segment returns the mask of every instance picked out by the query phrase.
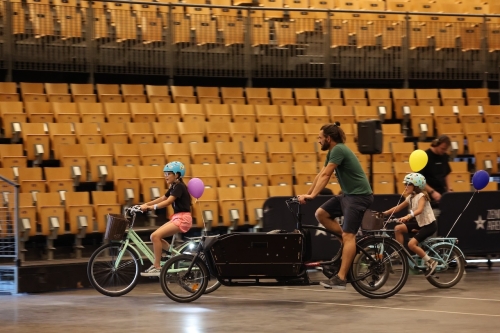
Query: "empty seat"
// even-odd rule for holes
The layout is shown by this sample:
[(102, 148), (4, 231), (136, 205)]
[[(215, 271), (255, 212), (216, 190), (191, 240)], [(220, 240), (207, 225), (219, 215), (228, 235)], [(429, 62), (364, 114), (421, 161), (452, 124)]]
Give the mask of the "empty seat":
[(70, 167), (44, 167), (44, 172), (48, 190), (48, 192), (56, 192), (60, 194), (62, 201), (64, 201), (66, 192), (74, 192), (74, 183)]
[(179, 106), (181, 115), (184, 122), (191, 122), (200, 121), (204, 122), (206, 118), (204, 110), (203, 105), (199, 104), (190, 104), (180, 103)]
[(0, 82), (0, 101), (4, 102), (4, 101), (8, 102), (15, 101), (19, 101), (19, 96), (17, 92), (17, 84), (14, 82)]
[(329, 107), (330, 113), (330, 122), (340, 122), (341, 126), (343, 124), (349, 123), (354, 124), (356, 121), (356, 116), (354, 112), (354, 108), (351, 106), (331, 106)]
[(113, 152), (114, 158), (116, 165), (121, 166), (137, 166), (141, 165), (141, 160), (139, 152), (139, 144), (113, 144)]
[(461, 123), (481, 123), (483, 119), (482, 113), (481, 115), (480, 112), (479, 106), (475, 105), (470, 105), (472, 106), (460, 106), (458, 107), (459, 111), (458, 116)]
[(43, 83), (30, 83), (22, 82), (19, 84), (20, 88), (24, 103), (25, 102), (43, 102), (47, 101), (46, 94), (45, 96)]
[(105, 116), (104, 109), (102, 103), (85, 102), (83, 103), (76, 103), (78, 111), (80, 114), (81, 119), (84, 124), (88, 122), (93, 123), (105, 123)]
[(273, 163), (278, 163), (283, 162), (292, 163), (293, 159), (290, 143), (288, 142), (268, 142), (267, 144), (268, 160)]
[(269, 184), (272, 186), (276, 186), (293, 185), (292, 171), (292, 167), (291, 163), (267, 163), (266, 166), (269, 179)]
[(255, 126), (255, 130), (256, 136), (258, 141), (263, 142), (269, 142), (273, 141), (278, 142), (280, 141), (280, 125), (281, 124), (272, 122), (272, 123), (268, 122), (266, 123), (256, 123)]
[(50, 157), (50, 150), (49, 135), (46, 133), (44, 124), (40, 123), (22, 123), (21, 126), (21, 133), (23, 140), (24, 149), (25, 149), (28, 160), (48, 160)]
[[(89, 194), (88, 192), (71, 192), (66, 194), (65, 199), (65, 205), (67, 217), (67, 221), (69, 222), (69, 233), (76, 235), (80, 233), (78, 232), (85, 226), (85, 231), (89, 230), (92, 232), (98, 228), (94, 224), (94, 209), (90, 203)], [(84, 232), (80, 237), (80, 238), (86, 234)]]
[(268, 187), (260, 187), (251, 186), (243, 188), (246, 208), (249, 224), (258, 224), (261, 220), (262, 216), (262, 210), (264, 206), (264, 202), (268, 199)]
[(51, 106), (50, 102), (25, 102), (25, 110), (28, 116), (29, 121), (32, 123), (46, 123), (53, 122), (54, 116)]
[(402, 134), (401, 125), (399, 124), (382, 124), (383, 140), (383, 142), (404, 142), (404, 135)]
[(191, 154), (191, 159), (194, 164), (213, 164), (217, 163), (216, 156), (215, 146), (213, 142), (205, 143), (195, 143), (191, 142), (189, 145)]
[(122, 101), (122, 96), (120, 93), (120, 89), (118, 85), (116, 84), (96, 84), (97, 94), (98, 92), (99, 101), (102, 103), (121, 103)]
[(323, 106), (340, 106), (344, 105), (343, 103), (343, 99), (341, 98), (341, 94), (340, 89), (318, 89), (319, 98), (320, 100), (320, 104)]
[(202, 104), (220, 104), (219, 89), (218, 87), (198, 87), (196, 88), (197, 90), (198, 102)]
[(118, 143), (123, 144), (128, 143), (128, 138), (129, 136), (126, 127), (126, 123), (114, 122), (106, 123), (100, 124), (100, 131), (105, 143), (112, 144)]
[(304, 109), (302, 105), (293, 106), (287, 105), (281, 105), (280, 108), (281, 117), (281, 121), (284, 123), (295, 123), (302, 124), (305, 122), (305, 118)]
[(229, 123), (230, 127), (230, 132), (231, 138), (233, 142), (255, 142), (255, 124), (250, 122), (236, 122), (234, 123)]
[(195, 218), (197, 227), (204, 228), (206, 223), (207, 229), (209, 229), (213, 226), (219, 226), (219, 203), (217, 199), (217, 188), (205, 188), (204, 192), (202, 197), (197, 200), (196, 204), (192, 206), (193, 212), (193, 217)]
[(194, 90), (192, 86), (171, 86), (172, 95), (175, 103), (188, 103), (193, 104), (197, 103), (196, 97), (194, 95)]
[(305, 134), (303, 124), (295, 123), (281, 123), (280, 126), (281, 140), (285, 142), (304, 142), (305, 140)]
[[(94, 93), (94, 88), (92, 84), (70, 84), (71, 92), (71, 93), (73, 97), (73, 101), (77, 103), (83, 103), (90, 102), (94, 103), (97, 102), (96, 96)], [(97, 22), (97, 17), (96, 20)]]
[(417, 106), (417, 101), (415, 97), (415, 93), (414, 89), (393, 89), (392, 92), (393, 100), (394, 104), (395, 118), (399, 119), (403, 119), (403, 107), (408, 106)]
[(320, 102), (317, 95), (317, 90), (313, 88), (297, 88), (295, 89), (294, 90), (295, 96), (295, 100), (297, 105), (314, 106), (318, 106)]
[(192, 164), (190, 167), (190, 175), (203, 179), (203, 181), (205, 188), (216, 188), (218, 185), (218, 180), (216, 171), (215, 164)]
[(60, 155), (58, 149), (61, 145), (68, 144), (75, 144), (77, 140), (76, 136), (73, 132), (73, 128), (72, 124), (68, 123), (49, 123), (48, 125), (50, 141), (51, 142), (51, 146), (54, 152), (55, 159), (59, 159)]
[(294, 162), (313, 162), (317, 161), (317, 155), (315, 147), (313, 143), (307, 142), (292, 142), (291, 145)]
[(428, 137), (434, 137), (434, 119), (432, 115), (428, 106), (408, 106), (411, 111), (410, 115), (411, 125), (413, 136), (419, 136), (423, 138)]
[(178, 122), (181, 120), (181, 116), (180, 112), (179, 105), (178, 103), (153, 103), (155, 113), (156, 113), (157, 118), (159, 123), (166, 122)]
[(42, 193), (46, 192), (46, 184), (43, 178), (42, 173), (42, 168), (17, 168), (18, 178), (18, 184), (19, 182), (21, 192), (26, 193), (38, 192)]
[(218, 181), (220, 187), (242, 187), (242, 173), (241, 164), (215, 164), (215, 168)]
[(163, 165), (159, 165), (157, 166), (140, 166), (137, 168), (141, 185), (141, 193), (145, 202), (151, 201), (163, 196), (166, 192), (165, 184), (165, 180), (163, 176)]
[(490, 103), (490, 99), (488, 93), (488, 89), (486, 88), (467, 88), (466, 91), (467, 104), (470, 105), (489, 105)]
[(220, 164), (237, 164), (242, 162), (242, 154), (241, 149), (240, 142), (217, 142), (215, 143), (217, 158)]
[(78, 123), (74, 124), (75, 132), (79, 144), (85, 144), (102, 143), (102, 137), (100, 133), (99, 127), (97, 123)]
[(294, 162), (293, 165), (296, 183), (296, 184), (301, 185), (312, 185), (316, 176), (318, 175), (317, 165), (316, 161), (312, 162)]
[(235, 227), (238, 225), (243, 225), (247, 224), (245, 217), (245, 210), (243, 196), (243, 192), (241, 187), (219, 187), (217, 189), (219, 204), (220, 214), (222, 218), (222, 222), (224, 226), (231, 227)]
[(244, 181), (245, 186), (267, 186), (269, 182), (268, 180), (268, 176), (267, 172), (266, 163), (255, 164), (251, 163), (245, 163), (241, 165)]
[(138, 144), (150, 143), (154, 143), (154, 134), (152, 130), (151, 122), (140, 122), (138, 123), (126, 123), (126, 128), (130, 142)]
[(430, 106), (439, 106), (440, 104), (440, 100), (438, 96), (438, 89), (417, 89), (415, 90), (418, 103), (418, 105), (423, 106), (425, 105)]
[(110, 145), (106, 144), (88, 144), (84, 146), (85, 152), (89, 168), (88, 167), (90, 181), (95, 182), (99, 182), (100, 180), (107, 181), (113, 181), (113, 156), (112, 151)]
[(221, 87), (221, 92), (224, 105), (225, 104), (230, 104), (235, 105), (233, 104), (241, 105), (245, 104), (245, 98), (243, 95), (243, 88), (239, 87)]
[(2, 168), (23, 167), (27, 167), (27, 159), (24, 153), (22, 144), (0, 144), (0, 156), (1, 164)]
[(276, 197), (280, 196), (289, 197), (293, 195), (293, 187), (292, 185), (288, 185), (280, 186), (273, 185), (268, 187), (269, 197)]
[(179, 161), (184, 164), (187, 169), (191, 163), (190, 147), (189, 143), (174, 143), (170, 144), (166, 142), (163, 146), (166, 158), (166, 162)]
[(260, 123), (281, 122), (281, 117), (280, 110), (278, 105), (256, 105), (255, 108), (257, 119)]
[(376, 106), (380, 108), (382, 107), (385, 108), (385, 119), (392, 119), (392, 101), (390, 97), (390, 93), (389, 89), (367, 89), (368, 94), (368, 98), (370, 106)]
[(413, 142), (393, 142), (392, 141), (391, 146), (393, 157), (393, 161), (396, 162), (404, 162), (408, 163), (409, 161), (409, 157), (414, 150), (414, 146)]
[[(215, 104), (206, 104), (205, 106), (205, 110), (207, 118), (209, 122), (223, 122), (230, 123), (232, 118), (231, 113), (230, 106), (226, 104), (219, 105)], [(209, 132), (206, 133), (209, 134)]]
[(146, 123), (155, 122), (156, 120), (156, 114), (154, 109), (154, 105), (150, 103), (137, 103), (133, 102), (135, 103), (129, 103), (130, 108), (130, 112), (132, 116), (132, 121), (137, 123), (140, 122)]
[(235, 104), (231, 105), (231, 112), (233, 119), (234, 122), (250, 122), (254, 123), (256, 120), (256, 115), (255, 106), (253, 105), (233, 105)]
[(69, 222), (65, 218), (65, 208), (61, 205), (61, 201), (58, 193), (38, 193), (36, 202), (38, 217), (38, 222), (41, 226), (42, 235), (46, 235), (55, 238), (55, 236), (65, 234), (66, 232), (70, 233), (72, 229)]
[(144, 89), (143, 85), (139, 84), (121, 84), (121, 89), (124, 101), (130, 103), (146, 103), (146, 96), (144, 93)]
[(171, 99), (169, 93), (168, 86), (160, 86), (146, 85), (146, 92), (148, 97), (148, 101), (151, 103), (170, 103)]
[(140, 195), (140, 182), (138, 174), (138, 171), (136, 167), (120, 166), (113, 166), (114, 182), (114, 187), (118, 195), (118, 202), (128, 206), (133, 204), (137, 204), (141, 202)]
[(474, 148), (476, 142), (489, 142), (489, 137), (488, 128), (486, 123), (464, 123), (463, 126), (464, 132), (467, 138), (467, 142), (470, 154), (475, 154)]
[(344, 100), (344, 104), (346, 105), (359, 106), (364, 106), (368, 105), (367, 100), (365, 96), (365, 90), (363, 89), (345, 89), (343, 90)]
[[(294, 105), (294, 99), (292, 93), (292, 89), (288, 88), (271, 88), (270, 91), (272, 103), (274, 105)], [(294, 34), (295, 36), (295, 31)]]
[(13, 128), (14, 124), (25, 123), (27, 122), (27, 117), (23, 109), (23, 102), (18, 102), (12, 101), (14, 102), (0, 102), (0, 114), (1, 126), (4, 132), (4, 138), (12, 138), (13, 134)]
[(146, 144), (141, 144), (139, 147), (139, 152), (141, 159), (141, 164), (144, 166), (163, 166), (165, 163), (165, 153), (163, 149), (163, 143), (148, 143)]
[(305, 114), (307, 123), (324, 124), (329, 123), (330, 119), (330, 115), (329, 110), (327, 106), (305, 106), (304, 109)]
[(186, 143), (192, 143), (190, 142), (199, 143), (204, 143), (205, 126), (204, 122), (195, 121), (193, 122), (183, 122), (178, 122), (177, 124), (180, 141)]
[(464, 105), (465, 103), (464, 99), (462, 95), (462, 90), (460, 89), (440, 89), (440, 93), (441, 97), (442, 105)]
[(230, 142), (231, 140), (230, 130), (230, 126), (229, 122), (205, 122), (205, 131), (207, 135), (207, 142)]
[(84, 146), (80, 144), (70, 144), (66, 145), (61, 145), (58, 149), (60, 155), (60, 165), (63, 167), (76, 168), (80, 171), (80, 175), (81, 181), (87, 181), (87, 163), (86, 154), (84, 150)]
[(77, 108), (76, 103), (66, 102), (52, 102), (52, 110), (54, 113), (55, 118), (58, 123), (80, 123), (80, 114)]
[(498, 148), (496, 142), (475, 142), (474, 145), (475, 167), (475, 170), (485, 170), (491, 174), (498, 173), (498, 162), (497, 164), (498, 156)]
[(270, 105), (267, 88), (246, 88), (245, 91), (247, 99), (247, 103), (249, 104), (258, 105)]
[(91, 191), (92, 201), (94, 209), (94, 213), (96, 220), (96, 224), (91, 230), (94, 232), (103, 233), (106, 231), (107, 219), (107, 214), (121, 214), (121, 206), (118, 202), (118, 197), (116, 191)]
[(108, 123), (125, 123), (131, 121), (131, 116), (129, 107), (129, 103), (115, 103), (108, 102), (104, 103), (103, 102), (104, 110)]
[(44, 86), (45, 86), (45, 90), (47, 94), (49, 102), (71, 102), (72, 100), (71, 96), (69, 93), (68, 88), (68, 84), (66, 83), (45, 83)]

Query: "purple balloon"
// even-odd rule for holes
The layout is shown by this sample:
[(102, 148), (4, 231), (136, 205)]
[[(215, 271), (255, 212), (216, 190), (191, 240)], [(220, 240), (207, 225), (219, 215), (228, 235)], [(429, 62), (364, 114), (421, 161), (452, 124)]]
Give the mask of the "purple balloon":
[(483, 189), (488, 185), (490, 177), (488, 173), (484, 170), (478, 170), (480, 171), (476, 171), (472, 178), (472, 183), (474, 188), (479, 191)]
[(189, 192), (194, 198), (199, 199), (202, 195), (204, 192), (204, 188), (205, 190), (204, 184), (202, 180), (198, 178), (193, 178), (188, 182), (187, 187)]

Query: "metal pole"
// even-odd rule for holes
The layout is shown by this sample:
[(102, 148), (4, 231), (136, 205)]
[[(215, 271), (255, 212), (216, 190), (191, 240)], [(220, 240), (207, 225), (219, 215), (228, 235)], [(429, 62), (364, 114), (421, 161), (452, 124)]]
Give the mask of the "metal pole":
[(94, 84), (95, 80), (94, 76), (96, 64), (96, 53), (94, 49), (94, 34), (95, 36), (94, 27), (94, 15), (92, 1), (88, 1), (89, 8), (87, 12), (86, 29), (86, 33), (85, 35), (87, 47), (87, 57), (89, 68), (89, 72), (88, 83)]
[(402, 58), (403, 56), (403, 88), (407, 89), (408, 87), (409, 89), (409, 74), (410, 68), (409, 70), (410, 62), (410, 36), (411, 30), (409, 13), (408, 12), (405, 16), (405, 28), (406, 30), (403, 39)]
[(19, 214), (19, 185), (16, 184), (14, 188), (14, 215), (13, 228), (15, 240), (15, 255), (16, 253), (15, 261), (15, 265), (14, 288), (16, 295), (19, 291), (18, 286), (18, 270), (21, 265), (19, 249), (20, 249), (19, 242), (19, 221), (20, 223)]
[(167, 61), (169, 65), (169, 70), (168, 85), (171, 86), (174, 84), (174, 77), (175, 63), (173, 46), (174, 36), (174, 30), (173, 32), (174, 26), (173, 17), (172, 6), (173, 5), (169, 4), (168, 18), (169, 18), (168, 30), (167, 39)]
[(246, 29), (244, 49), (244, 59), (245, 75), (247, 79), (246, 87), (252, 87), (253, 84), (252, 79), (253, 64), (252, 57), (252, 45), (251, 47), (252, 39), (252, 33), (253, 35), (252, 26), (252, 22), (250, 8), (247, 8), (246, 12), (245, 29)]
[(330, 11), (327, 11), (327, 15), (326, 28), (327, 32), (324, 38), (324, 52), (325, 50), (324, 59), (324, 66), (325, 84), (325, 88), (331, 88), (331, 64), (332, 58), (331, 60), (332, 31), (332, 26), (331, 22)]
[(6, 12), (6, 16), (4, 18), (5, 22), (4, 31), (5, 48), (4, 50), (5, 54), (6, 68), (7, 69), (5, 81), (8, 82), (13, 82), (13, 53), (14, 49), (13, 26), (13, 18), (12, 4), (10, 0), (5, 1)]
[(488, 66), (487, 62), (488, 54), (488, 46), (489, 44), (487, 26), (487, 17), (485, 16), (484, 15), (481, 33), (481, 44), (480, 56), (480, 60), (483, 66), (483, 80), (482, 87), (487, 89), (488, 85), (487, 81), (488, 79)]

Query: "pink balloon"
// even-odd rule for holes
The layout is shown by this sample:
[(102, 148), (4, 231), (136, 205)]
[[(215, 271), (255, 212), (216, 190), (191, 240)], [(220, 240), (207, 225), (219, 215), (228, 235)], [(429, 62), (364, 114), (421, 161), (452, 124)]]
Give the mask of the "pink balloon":
[(203, 195), (204, 191), (204, 184), (202, 180), (198, 178), (193, 178), (188, 182), (187, 187), (189, 192), (194, 198), (198, 199)]

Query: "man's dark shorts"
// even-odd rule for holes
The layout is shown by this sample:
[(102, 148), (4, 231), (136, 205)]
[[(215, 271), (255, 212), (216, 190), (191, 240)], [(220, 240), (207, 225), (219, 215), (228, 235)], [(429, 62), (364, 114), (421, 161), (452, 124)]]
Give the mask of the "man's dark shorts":
[(411, 221), (406, 222), (406, 226), (408, 230), (408, 232), (412, 233), (412, 230), (418, 230), (418, 232), (412, 237), (414, 238), (420, 243), (426, 239), (427, 238), (433, 235), (437, 230), (437, 224), (435, 220), (431, 223), (422, 227), (419, 226), (417, 221), (414, 219), (409, 220)]
[(349, 195), (344, 194), (340, 195), (337, 195), (327, 201), (320, 207), (328, 213), (332, 219), (338, 217), (344, 216), (342, 228), (344, 232), (355, 234), (357, 233), (362, 222), (365, 211), (370, 207), (374, 199), (373, 195)]

